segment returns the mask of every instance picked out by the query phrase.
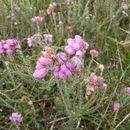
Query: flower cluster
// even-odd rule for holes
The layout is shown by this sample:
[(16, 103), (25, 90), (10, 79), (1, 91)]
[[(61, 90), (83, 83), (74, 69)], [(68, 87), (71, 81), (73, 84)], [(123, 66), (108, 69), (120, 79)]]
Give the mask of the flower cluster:
[(9, 117), (9, 121), (10, 120), (13, 122), (22, 122), (23, 120), (23, 119), (22, 115), (17, 112), (16, 112), (12, 113), (13, 114)]
[[(82, 55), (83, 57), (89, 45), (79, 36), (77, 35), (76, 34), (75, 39), (68, 38), (70, 39), (66, 40), (68, 41), (68, 47), (71, 47), (75, 52), (73, 56), (69, 59), (67, 53), (63, 52), (59, 52), (56, 56), (53, 49), (48, 47), (46, 47), (44, 53), (43, 51), (43, 56), (38, 60), (36, 64), (36, 68), (33, 74), (33, 77), (36, 78), (43, 78), (47, 75), (48, 71), (48, 70), (52, 70), (55, 77), (56, 78), (62, 79), (65, 80), (68, 78), (71, 78), (73, 73), (77, 74), (77, 76), (80, 72), (82, 64)], [(52, 37), (47, 35), (48, 34), (44, 34), (44, 37), (46, 37), (46, 41), (47, 40), (51, 42), (52, 41)], [(65, 51), (69, 52), (68, 49)], [(66, 50), (66, 47), (65, 48)]]
[(20, 48), (20, 41), (19, 41), (15, 39), (10, 39), (6, 40), (1, 40), (0, 43), (0, 54), (6, 53), (10, 54), (14, 53), (17, 48)]
[(49, 34), (45, 34), (43, 35), (44, 37), (46, 42), (53, 42), (53, 35)]
[(47, 14), (50, 15), (55, 8), (57, 7), (57, 3), (56, 2), (52, 2), (54, 3), (49, 4), (49, 6), (47, 10)]
[(27, 39), (28, 46), (31, 47), (37, 46), (38, 42), (41, 41), (42, 35), (38, 34), (36, 34), (28, 38)]
[(27, 38), (27, 42), (29, 47), (34, 46), (36, 46), (37, 42), (37, 39), (35, 37), (31, 36), (32, 37)]
[(37, 16), (36, 16), (31, 19), (33, 23), (39, 23), (43, 21), (43, 17)]
[[(29, 47), (33, 47), (38, 45), (39, 42), (43, 40), (47, 42), (51, 42), (49, 43), (53, 42), (53, 35), (49, 34), (44, 34), (42, 37), (42, 34), (38, 33), (36, 34), (35, 34), (32, 36), (28, 38), (27, 39), (27, 43)], [(43, 38), (44, 36), (44, 40)]]
[(107, 85), (103, 82), (105, 81), (103, 77), (98, 76), (94, 73), (91, 73), (89, 77), (89, 82), (87, 86), (86, 93), (86, 95), (91, 95), (92, 93), (93, 92), (94, 92), (97, 86), (102, 90), (105, 91), (107, 89)]
[(66, 80), (67, 78), (71, 78), (72, 76), (72, 74), (73, 72), (77, 74), (77, 76), (80, 72), (80, 67), (78, 66), (81, 66), (81, 62), (79, 58), (80, 57), (77, 57), (75, 56), (71, 58), (69, 62), (65, 62), (67, 61), (67, 58), (66, 53), (60, 52), (58, 55), (58, 61), (60, 64), (60, 65), (55, 67), (54, 74), (55, 77), (61, 79)]
[(61, 79), (66, 80), (67, 77), (71, 78), (72, 77), (72, 73), (71, 72), (65, 64), (64, 64), (60, 66), (57, 66), (55, 67), (54, 76), (57, 78)]
[(65, 47), (66, 52), (71, 55), (76, 55), (82, 57), (83, 57), (86, 51), (87, 48), (88, 50), (89, 44), (82, 39), (79, 35), (76, 35), (75, 38), (71, 39), (73, 38), (68, 38), (67, 41), (68, 45), (66, 46)]
[(42, 57), (40, 58), (39, 59), (36, 64), (35, 70), (33, 74), (33, 77), (36, 78), (44, 78), (47, 74), (50, 69), (52, 69), (51, 65), (52, 67), (54, 60), (55, 62), (55, 57), (56, 57), (53, 49), (49, 47), (45, 47), (45, 51), (42, 52)]

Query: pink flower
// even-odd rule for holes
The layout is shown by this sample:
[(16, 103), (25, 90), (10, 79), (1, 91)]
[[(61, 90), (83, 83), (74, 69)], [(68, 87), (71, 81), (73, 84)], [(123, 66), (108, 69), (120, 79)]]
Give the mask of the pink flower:
[(87, 86), (86, 96), (87, 95), (88, 96), (92, 94), (92, 92), (94, 92), (95, 91), (94, 86), (89, 86), (91, 85)]
[(59, 72), (54, 71), (53, 73), (54, 77), (58, 79), (59, 77)]
[(69, 69), (65, 69), (67, 70), (63, 73), (65, 73), (67, 77), (72, 78), (72, 73)]
[(80, 48), (81, 47), (79, 43), (75, 43), (71, 45), (75, 51), (78, 51)]
[(9, 54), (13, 54), (15, 52), (13, 50), (9, 49), (5, 51)]
[(44, 68), (40, 69), (36, 69), (33, 74), (33, 77), (36, 78), (43, 78), (47, 75), (48, 71)]
[(7, 44), (4, 44), (3, 48), (4, 46), (4, 49), (8, 49), (12, 48), (11, 45)]
[(75, 40), (71, 38), (68, 38), (67, 40), (68, 46), (72, 47), (75, 42)]
[(54, 70), (57, 72), (60, 71), (60, 66), (55, 66)]
[(73, 56), (70, 60), (71, 64), (74, 64), (77, 69), (80, 70), (81, 67), (83, 63), (82, 63), (81, 59), (77, 56)]
[(12, 113), (13, 114), (9, 117), (9, 121), (10, 120), (13, 122), (22, 122), (23, 120), (23, 119), (22, 115), (17, 112), (16, 112)]
[(66, 72), (67, 69), (68, 71), (68, 69), (65, 64), (64, 64), (60, 66), (60, 71), (62, 72)]
[(124, 88), (124, 92), (128, 93), (129, 95), (130, 93), (130, 87), (126, 87), (128, 88)]
[(6, 40), (1, 40), (0, 43), (0, 54), (5, 53), (11, 54), (14, 53), (17, 48), (20, 48), (20, 41), (19, 41), (15, 39), (10, 39)]
[(57, 6), (58, 4), (56, 2), (52, 2), (54, 3), (49, 4), (49, 6), (47, 10), (47, 14), (50, 15)]
[(47, 9), (47, 11), (46, 11), (49, 16), (51, 14), (51, 10)]
[[(54, 50), (48, 47), (44, 49), (46, 50), (42, 52), (43, 56), (37, 61), (35, 69), (33, 76), (35, 78), (41, 78), (45, 76), (43, 72), (41, 72), (41, 69), (51, 70), (51, 73), (53, 70), (53, 74), (55, 78), (66, 80), (67, 78), (71, 78), (73, 75), (71, 74), (76, 73), (74, 74), (79, 75), (81, 70), (82, 62), (82, 58), (84, 55), (86, 51), (89, 46), (79, 35), (75, 35), (75, 38), (68, 38), (67, 41), (68, 45), (64, 48), (68, 54), (73, 55), (75, 54), (75, 56), (74, 56), (69, 59), (67, 58), (67, 54), (64, 52), (60, 52), (56, 55), (55, 56)], [(52, 42), (53, 40), (52, 41), (53, 36), (50, 34), (44, 34), (45, 41)]]
[(39, 58), (36, 64), (34, 74), (33, 72), (33, 77), (36, 78), (44, 78), (48, 73), (48, 71), (53, 69), (53, 65), (54, 61), (53, 59), (55, 55), (54, 52), (54, 50), (50, 47), (45, 47), (45, 51), (42, 52), (42, 54), (43, 54), (41, 58)]
[(37, 16), (36, 16), (32, 18), (32, 22), (35, 23), (39, 23), (43, 21), (43, 17)]
[(113, 110), (116, 111), (119, 109), (120, 105), (119, 103), (114, 103), (113, 106)]
[(0, 54), (1, 54), (5, 53), (4, 49), (0, 49)]
[(66, 80), (67, 76), (62, 72), (60, 71), (58, 74), (60, 79)]
[(104, 82), (105, 81), (103, 77), (99, 76), (97, 78), (97, 85), (102, 86), (103, 86)]
[(129, 8), (127, 4), (123, 4), (122, 7), (124, 10), (128, 10), (128, 8)]
[(38, 39), (36, 39), (36, 38), (32, 36), (32, 37), (27, 38), (27, 42), (29, 47), (34, 46), (36, 46), (38, 41)]
[(98, 78), (95, 73), (91, 73), (89, 79), (90, 84), (96, 85)]
[(43, 68), (43, 65), (38, 62), (37, 61), (36, 66), (35, 68), (38, 69), (38, 70)]
[(77, 56), (83, 57), (84, 55), (84, 53), (80, 50), (79, 49), (76, 53)]
[(97, 89), (97, 87), (100, 87), (98, 89), (103, 90), (101, 91), (106, 91), (107, 87), (107, 86), (108, 85), (103, 82), (105, 81), (103, 77), (98, 76), (94, 73), (91, 73), (89, 77), (89, 82), (87, 86), (86, 93), (87, 95), (91, 95), (93, 91), (94, 93), (95, 89)]
[(61, 64), (65, 63), (66, 59), (67, 61), (67, 57), (66, 53), (62, 52), (61, 52), (57, 54), (58, 58), (58, 62)]
[(49, 34), (45, 34), (43, 35), (44, 37), (46, 42), (53, 42), (53, 35)]
[(70, 71), (73, 72), (75, 71), (76, 67), (76, 65), (72, 62), (68, 62), (66, 63), (67, 69), (68, 67)]
[(67, 2), (67, 4), (72, 4), (73, 2), (73, 0), (66, 0)]
[(64, 64), (60, 66), (56, 66), (55, 69), (54, 73), (53, 73), (55, 77), (56, 78), (57, 78), (65, 80), (68, 78), (71, 78), (72, 76), (72, 74), (68, 67)]
[(27, 43), (29, 47), (33, 47), (37, 46), (40, 41), (42, 41), (42, 35), (40, 33), (36, 33), (38, 34), (35, 34), (32, 36), (28, 38), (27, 39)]
[(39, 59), (37, 63), (38, 64), (40, 64), (45, 67), (51, 65), (51, 59), (42, 57), (40, 58)]
[(75, 35), (75, 40), (74, 38), (75, 42), (75, 43), (79, 44), (82, 48), (82, 45), (84, 48), (85, 42), (82, 38), (81, 36), (77, 35)]
[(57, 7), (58, 4), (55, 2), (53, 2), (52, 5), (53, 7)]
[(68, 38), (67, 40), (67, 44), (69, 45), (65, 46), (65, 48), (66, 52), (71, 55), (75, 54), (76, 55), (80, 57), (83, 57), (85, 53), (89, 46), (87, 42), (84, 41), (81, 37), (82, 36), (76, 35), (75, 34), (75, 38)]
[(75, 54), (75, 50), (71, 47), (70, 46), (66, 46), (65, 49), (66, 52), (71, 55)]
[(18, 40), (12, 39), (8, 39), (7, 41), (6, 39), (6, 44), (11, 45), (9, 46), (14, 46), (18, 44), (20, 42)]
[(98, 57), (99, 53), (97, 50), (93, 49), (89, 51), (91, 52), (90, 53), (92, 57)]

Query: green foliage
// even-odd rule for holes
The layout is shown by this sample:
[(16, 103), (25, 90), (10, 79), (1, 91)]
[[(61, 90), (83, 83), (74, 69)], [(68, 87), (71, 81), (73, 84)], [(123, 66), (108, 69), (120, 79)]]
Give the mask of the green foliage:
[[(65, 0), (56, 0), (58, 6), (55, 10), (56, 15), (47, 16), (46, 11), (51, 1), (52, 0), (0, 0), (0, 39), (16, 38), (21, 41), (22, 48), (15, 54), (11, 56), (9, 55), (0, 55), (0, 129), (17, 129), (8, 119), (12, 112), (17, 111), (22, 114), (24, 118), (24, 122), (19, 125), (20, 129), (67, 129), (65, 130), (82, 129), (88, 130), (95, 129), (114, 129), (124, 118), (130, 112), (130, 107), (129, 103), (130, 99), (130, 94), (124, 94), (123, 89), (126, 87), (130, 87), (130, 49), (129, 44), (123, 46), (117, 43), (129, 40), (129, 32), (130, 16), (129, 10), (124, 10), (121, 8), (122, 2), (114, 0), (74, 0), (73, 4), (67, 5)], [(80, 76), (69, 79), (65, 82), (60, 80), (57, 81), (53, 76), (47, 76), (44, 80), (38, 79), (34, 79), (32, 76), (35, 64), (43, 48), (46, 44), (54, 47), (56, 51), (62, 50), (68, 37), (72, 37), (77, 34), (81, 35), (90, 45), (90, 48), (95, 48), (99, 51), (100, 55), (97, 61), (105, 66), (103, 75), (106, 80), (108, 87), (107, 92), (96, 92), (86, 99), (85, 95), (89, 72), (97, 72), (100, 76), (100, 71), (96, 69), (95, 63), (93, 61), (91, 69), (87, 70), (90, 58), (87, 51), (83, 72), (85, 77)], [(27, 45), (27, 38), (37, 33), (37, 26), (31, 22), (31, 18), (38, 15), (44, 17), (44, 21), (39, 25), (41, 34), (50, 33), (54, 35), (54, 43), (52, 44), (42, 42), (39, 47), (33, 48), (29, 48)], [(130, 121), (126, 118), (118, 128), (120, 130), (129, 130)], [(119, 102), (121, 105), (119, 112), (113, 112), (112, 106), (114, 102)], [(17, 11), (13, 8), (13, 4), (17, 4), (22, 10)], [(5, 61), (6, 60), (10, 60), (25, 64), (25, 66)], [(56, 27), (59, 21), (63, 21), (64, 24), (60, 27)], [(72, 31), (67, 31), (65, 26), (72, 26)], [(26, 98), (21, 101), (24, 95)], [(128, 0), (126, 3), (130, 4)], [(32, 104), (29, 104), (30, 100)]]

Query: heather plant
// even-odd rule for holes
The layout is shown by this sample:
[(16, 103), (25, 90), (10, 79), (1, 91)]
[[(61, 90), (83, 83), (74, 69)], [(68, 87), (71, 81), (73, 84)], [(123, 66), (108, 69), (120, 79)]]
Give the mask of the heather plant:
[(0, 115), (0, 129), (49, 129), (51, 130), (56, 129), (71, 130), (76, 129), (87, 130), (126, 129), (130, 129), (129, 111), (130, 107), (130, 71), (129, 30), (129, 14), (130, 1), (126, 0), (59, 0), (51, 1), (53, 0), (1, 0), (0, 5), (1, 12), (0, 17)]

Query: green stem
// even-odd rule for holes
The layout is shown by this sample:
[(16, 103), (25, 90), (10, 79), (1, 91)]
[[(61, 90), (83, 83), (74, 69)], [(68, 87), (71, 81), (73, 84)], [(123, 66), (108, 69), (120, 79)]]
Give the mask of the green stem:
[(60, 81), (56, 80), (58, 89), (59, 89), (60, 94), (63, 101), (64, 105), (66, 109), (67, 114), (69, 114), (69, 110), (66, 102), (65, 99), (63, 92), (59, 84), (59, 82)]
[(117, 110), (114, 116), (113, 122), (113, 126), (114, 126), (117, 116), (118, 112)]

